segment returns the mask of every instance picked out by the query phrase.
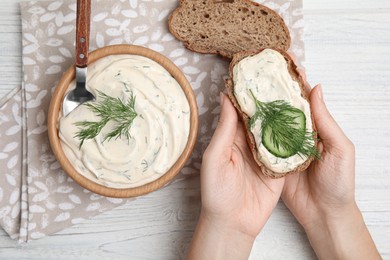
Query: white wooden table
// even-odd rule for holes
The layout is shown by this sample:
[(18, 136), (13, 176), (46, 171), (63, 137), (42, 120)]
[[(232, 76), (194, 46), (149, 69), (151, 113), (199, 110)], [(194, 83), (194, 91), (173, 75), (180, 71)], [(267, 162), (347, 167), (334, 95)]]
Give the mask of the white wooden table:
[[(357, 154), (356, 185), (356, 197), (370, 231), (384, 259), (390, 259), (390, 169), (389, 165), (390, 153), (390, 1), (386, 0), (360, 1), (352, 0), (313, 0), (304, 2), (306, 55), (306, 68), (310, 84), (322, 83), (327, 104), (336, 119), (356, 145)], [(165, 188), (112, 211), (106, 213), (54, 235), (26, 244), (19, 244), (8, 237), (4, 231), (0, 229), (0, 259), (49, 259), (53, 258), (104, 259), (183, 259), (197, 221), (200, 206), (199, 180), (196, 176)], [(251, 259), (311, 259), (316, 257), (302, 229), (296, 222), (281, 201), (253, 246)], [(17, 1), (0, 0), (0, 98), (21, 83), (21, 37), (20, 16)]]

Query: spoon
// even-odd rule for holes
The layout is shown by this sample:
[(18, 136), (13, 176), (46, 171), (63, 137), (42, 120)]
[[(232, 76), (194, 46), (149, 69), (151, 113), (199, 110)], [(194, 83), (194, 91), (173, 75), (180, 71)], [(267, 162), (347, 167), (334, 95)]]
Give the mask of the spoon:
[(62, 106), (63, 115), (66, 116), (78, 106), (85, 102), (95, 100), (95, 96), (86, 89), (86, 81), (88, 60), (89, 44), (90, 21), (91, 5), (91, 0), (77, 0), (76, 34), (76, 88), (70, 91), (64, 98)]

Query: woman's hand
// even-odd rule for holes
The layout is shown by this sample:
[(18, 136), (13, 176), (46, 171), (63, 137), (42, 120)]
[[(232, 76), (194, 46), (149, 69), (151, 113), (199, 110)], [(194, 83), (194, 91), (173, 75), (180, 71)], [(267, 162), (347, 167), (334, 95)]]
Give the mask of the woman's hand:
[(375, 259), (380, 258), (355, 201), (355, 151), (353, 143), (348, 139), (327, 110), (322, 95), (321, 87), (317, 86), (312, 90), (310, 95), (311, 109), (320, 139), (319, 146), (322, 158), (313, 162), (306, 172), (285, 177), (285, 184), (282, 196), (283, 201), (304, 228), (315, 251), (319, 258), (332, 259)]
[(283, 189), (284, 179), (272, 179), (264, 176), (255, 162), (246, 142), (243, 126), (238, 121), (237, 114), (231, 102), (226, 96), (221, 94), (221, 114), (219, 123), (210, 143), (204, 154), (201, 171), (201, 195), (202, 203), (201, 214), (189, 253), (189, 259), (247, 259), (255, 238), (267, 221), (276, 205)]

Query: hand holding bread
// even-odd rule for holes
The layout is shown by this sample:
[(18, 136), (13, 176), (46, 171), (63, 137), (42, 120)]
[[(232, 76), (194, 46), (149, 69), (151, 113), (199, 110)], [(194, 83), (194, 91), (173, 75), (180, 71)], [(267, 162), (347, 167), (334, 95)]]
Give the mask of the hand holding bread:
[(311, 92), (293, 60), (286, 52), (289, 48), (291, 39), (287, 28), (280, 16), (268, 8), (248, 0), (180, 0), (180, 6), (170, 15), (169, 28), (172, 34), (191, 50), (201, 53), (219, 54), (231, 60), (226, 88), (229, 99), (223, 95), (221, 102), (221, 114), (219, 123), (211, 141), (204, 154), (201, 171), (202, 211), (189, 252), (189, 259), (247, 259), (254, 241), (275, 207), (280, 195), (286, 205), (304, 228), (318, 257), (326, 259), (381, 259), (355, 202), (354, 192), (355, 158), (353, 145), (327, 111), (319, 86)]
[(314, 161), (310, 167), (300, 174), (289, 175), (284, 178), (273, 179), (260, 173), (261, 169), (254, 161), (245, 140), (244, 127), (238, 120), (232, 104), (227, 97), (223, 96), (221, 118), (209, 146), (204, 154), (201, 172), (201, 183), (202, 205), (201, 214), (189, 252), (188, 259), (247, 259), (255, 239), (267, 221), (276, 205), (281, 192), (283, 201), (304, 228), (315, 252), (320, 259), (381, 259), (354, 198), (354, 146), (345, 135), (329, 113), (321, 97), (321, 89), (317, 86), (310, 94), (314, 121), (318, 128), (318, 133), (323, 137), (319, 143), (322, 159)]
[(321, 160), (315, 160), (307, 170), (298, 175), (292, 175), (286, 176), (282, 196), (283, 201), (306, 231), (312, 246), (317, 255), (321, 259), (381, 259), (366, 226), (355, 200), (355, 151), (353, 143), (347, 137), (328, 111), (324, 101), (321, 86), (316, 86), (310, 93), (310, 104), (312, 109), (313, 117), (320, 138), (319, 149), (321, 153)]
[(242, 123), (238, 121), (238, 117), (234, 107), (226, 96), (222, 94), (221, 99), (221, 116), (216, 130), (209, 145), (204, 154), (201, 170), (201, 198), (202, 202), (201, 215), (189, 253), (189, 259), (247, 259), (254, 240), (261, 230), (270, 216), (278, 201), (284, 184), (284, 178), (273, 179), (260, 173), (260, 168), (254, 161), (247, 145)]

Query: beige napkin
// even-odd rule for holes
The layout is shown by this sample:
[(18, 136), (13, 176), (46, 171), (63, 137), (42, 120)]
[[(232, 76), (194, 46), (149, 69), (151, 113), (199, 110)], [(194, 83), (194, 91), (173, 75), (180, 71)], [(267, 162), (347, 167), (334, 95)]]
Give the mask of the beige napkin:
[[(52, 234), (81, 221), (125, 203), (130, 200), (108, 198), (97, 195), (82, 188), (71, 180), (61, 169), (50, 148), (47, 135), (46, 117), (51, 96), (56, 83), (66, 69), (74, 63), (75, 9), (76, 5), (74, 1), (36, 2), (25, 2), (21, 4), (23, 51), (23, 70), (24, 74), (22, 87), (13, 91), (0, 102), (0, 224), (11, 237), (23, 242)], [(91, 50), (108, 45), (124, 43), (142, 45), (162, 53), (180, 67), (191, 83), (196, 95), (199, 108), (199, 133), (196, 146), (191, 158), (177, 179), (187, 175), (199, 173), (202, 153), (207, 146), (217, 123), (220, 110), (219, 101), (219, 92), (224, 90), (224, 79), (227, 73), (228, 61), (214, 55), (202, 55), (189, 51), (168, 32), (167, 22), (170, 12), (179, 5), (177, 0), (92, 0)], [(300, 62), (304, 59), (302, 0), (277, 1), (258, 1), (279, 12), (284, 18), (290, 30), (292, 38), (291, 50)]]

